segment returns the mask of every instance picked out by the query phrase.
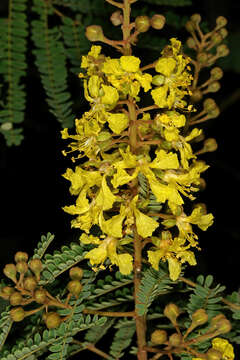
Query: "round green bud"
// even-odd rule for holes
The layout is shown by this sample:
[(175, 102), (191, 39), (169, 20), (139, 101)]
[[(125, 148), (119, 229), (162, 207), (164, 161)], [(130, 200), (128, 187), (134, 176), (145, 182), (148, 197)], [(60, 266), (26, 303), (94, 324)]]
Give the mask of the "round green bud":
[(177, 347), (181, 344), (182, 340), (182, 336), (180, 334), (176, 333), (172, 334), (169, 338), (169, 345), (173, 347)]
[(159, 14), (154, 14), (156, 15), (153, 15), (150, 21), (152, 27), (157, 30), (161, 30), (164, 27), (166, 20), (164, 16)]
[[(69, 271), (69, 275), (72, 280), (81, 280), (83, 276), (83, 270), (79, 267), (75, 266), (77, 267), (72, 267)], [(107, 133), (107, 134), (111, 135), (108, 133)], [(107, 140), (106, 138), (105, 140)]]
[(199, 309), (195, 311), (192, 315), (192, 324), (196, 326), (199, 326), (206, 323), (208, 320), (208, 315), (204, 309)]
[(135, 20), (135, 28), (138, 32), (142, 33), (147, 32), (149, 28), (151, 25), (150, 20), (148, 16), (137, 16)]
[(211, 78), (214, 80), (220, 80), (223, 76), (223, 72), (221, 68), (219, 67), (213, 67), (215, 68), (211, 69), (210, 74), (211, 72)]
[(152, 79), (152, 84), (158, 86), (160, 86), (164, 84), (165, 80), (165, 76), (163, 75), (155, 75)]
[(223, 27), (227, 25), (227, 19), (223, 16), (219, 16), (218, 18), (217, 16), (216, 23), (217, 27), (220, 28), (218, 27)]
[(14, 259), (16, 263), (21, 262), (27, 262), (28, 260), (28, 254), (25, 252), (24, 252), (19, 251), (15, 254)]
[(229, 54), (229, 50), (227, 46), (224, 44), (222, 44), (218, 46), (217, 49), (217, 56), (220, 57), (224, 57), (228, 55)]
[(85, 35), (89, 41), (95, 42), (96, 41), (103, 41), (104, 37), (102, 27), (97, 25), (91, 25), (86, 28), (86, 30)]
[(220, 332), (218, 333), (224, 334), (230, 332), (231, 328), (232, 328), (231, 324), (229, 320), (225, 318), (226, 319), (223, 319), (219, 320), (218, 324), (217, 325), (217, 330)]
[(114, 26), (120, 26), (118, 25), (122, 24), (123, 19), (122, 16), (121, 11), (117, 10), (119, 11), (115, 11), (114, 14), (113, 12), (110, 18), (110, 20)]
[(36, 280), (33, 276), (31, 276), (27, 277), (24, 281), (24, 289), (28, 290), (29, 291), (34, 291), (37, 285), (37, 281)]
[(10, 295), (14, 292), (14, 288), (7, 286), (3, 287), (0, 291), (0, 297), (1, 297), (5, 300), (9, 300)]
[(201, 17), (200, 14), (196, 13), (197, 14), (193, 14), (190, 18), (190, 19), (192, 22), (193, 23), (198, 25), (201, 21)]
[(28, 263), (30, 264), (28, 264), (32, 272), (39, 274), (40, 274), (43, 268), (43, 265), (41, 260), (39, 259), (33, 259)]
[(191, 21), (187, 21), (185, 25), (186, 30), (191, 33), (194, 32), (195, 27), (194, 29), (194, 23)]
[(81, 283), (77, 280), (72, 280), (68, 283), (67, 287), (68, 291), (73, 295), (77, 297), (80, 293), (82, 289), (82, 287)]
[(197, 61), (202, 64), (203, 64), (207, 63), (208, 59), (208, 57), (207, 53), (199, 53), (197, 56)]
[(24, 261), (19, 261), (21, 262), (17, 262), (16, 267), (17, 271), (21, 274), (23, 274), (27, 272), (28, 270), (28, 264)]
[(16, 306), (21, 304), (22, 302), (22, 298), (23, 300), (21, 293), (17, 292), (15, 292), (11, 294), (9, 300), (11, 305)]
[(219, 351), (215, 349), (212, 348), (208, 350), (206, 354), (207, 356), (207, 360), (221, 360), (222, 358), (222, 353)]
[(212, 111), (216, 109), (217, 107), (217, 106), (214, 100), (210, 98), (206, 99), (203, 103), (203, 105), (204, 109), (207, 113)]
[(178, 306), (172, 303), (169, 303), (169, 304), (165, 306), (164, 313), (165, 316), (174, 324), (178, 323), (177, 322), (176, 320), (177, 318), (180, 314), (180, 310)]
[(40, 304), (44, 304), (46, 300), (47, 297), (46, 294), (45, 290), (41, 289), (39, 289), (35, 291), (34, 294), (34, 298), (36, 302)]
[(191, 97), (191, 101), (194, 103), (196, 103), (200, 101), (201, 101), (201, 100), (203, 96), (201, 90), (197, 89), (195, 89), (192, 93)]
[(215, 33), (211, 36), (211, 40), (212, 44), (216, 45), (221, 43), (222, 39), (222, 37), (218, 31), (217, 33)]
[(17, 270), (15, 265), (13, 264), (8, 264), (4, 266), (3, 272), (4, 274), (13, 281), (15, 282), (17, 281), (16, 276)]
[(167, 341), (167, 332), (164, 330), (155, 330), (151, 335), (151, 342), (158, 345), (163, 344)]
[(218, 91), (221, 87), (220, 83), (217, 81), (212, 82), (214, 83), (209, 84), (208, 88), (207, 89), (208, 92), (212, 92), (213, 93)]
[(25, 312), (23, 308), (21, 307), (16, 307), (18, 308), (14, 308), (10, 310), (10, 317), (11, 317), (13, 321), (18, 322), (19, 322), (23, 320), (25, 316)]
[(45, 320), (45, 323), (48, 329), (50, 329), (57, 328), (61, 323), (61, 318), (59, 314), (54, 312), (51, 312), (47, 313), (44, 320)]
[(187, 40), (187, 45), (189, 48), (193, 48), (193, 50), (196, 46), (196, 43), (194, 39), (191, 37), (190, 36)]
[(10, 122), (6, 122), (2, 124), (1, 124), (0, 128), (2, 129), (0, 130), (7, 131), (8, 131), (12, 129), (13, 127), (12, 123)]
[(218, 146), (218, 145), (215, 139), (213, 138), (209, 138), (205, 140), (204, 143), (204, 148), (205, 152), (213, 152), (217, 150)]
[(226, 28), (223, 28), (219, 30), (220, 36), (221, 34), (222, 39), (226, 38), (228, 34), (228, 32)]

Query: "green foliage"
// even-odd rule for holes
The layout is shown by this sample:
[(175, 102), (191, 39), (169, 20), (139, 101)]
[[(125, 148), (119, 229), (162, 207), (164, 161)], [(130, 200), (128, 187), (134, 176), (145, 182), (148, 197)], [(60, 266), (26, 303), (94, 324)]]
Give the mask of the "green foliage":
[(105, 323), (103, 325), (99, 326), (95, 326), (91, 328), (86, 332), (85, 337), (85, 341), (90, 343), (95, 344), (104, 336), (113, 325), (115, 321), (115, 319), (114, 318), (110, 319), (107, 319)]
[(42, 235), (41, 238), (40, 242), (38, 243), (36, 249), (35, 247), (34, 252), (33, 259), (38, 258), (36, 259), (41, 259), (46, 251), (51, 242), (53, 241), (55, 236), (53, 234), (49, 233), (46, 234), (48, 235)]
[(115, 334), (114, 335), (113, 341), (110, 348), (110, 354), (115, 358), (120, 358), (125, 355), (123, 351), (131, 344), (132, 338), (135, 333), (136, 329), (135, 323), (131, 322), (130, 321), (130, 325), (128, 320), (119, 320), (115, 327), (117, 330)]
[(9, 14), (8, 19), (0, 19), (0, 31), (1, 35), (0, 40), (0, 75), (2, 75), (3, 81), (6, 85), (6, 96), (0, 105), (0, 121), (2, 124), (0, 128), (0, 132), (5, 138), (8, 146), (20, 144), (23, 138), (21, 128), (14, 128), (15, 124), (23, 123), (24, 118), (24, 114), (26, 99), (25, 88), (22, 82), (22, 78), (26, 76), (26, 71), (27, 67), (26, 58), (27, 41), (28, 31), (27, 17), (25, 13), (27, 0), (9, 0)]
[(9, 312), (5, 310), (6, 311), (1, 312), (0, 321), (0, 352), (4, 344), (11, 329), (13, 322), (9, 315)]
[(197, 279), (197, 284), (194, 289), (194, 293), (190, 296), (190, 300), (187, 308), (190, 315), (195, 311), (200, 308), (205, 309), (208, 314), (209, 318), (211, 318), (221, 312), (222, 306), (221, 302), (222, 298), (222, 293), (225, 289), (225, 286), (218, 285), (212, 288), (211, 287), (213, 283), (213, 275), (207, 275), (205, 279), (203, 275), (199, 275)]
[(157, 271), (151, 268), (146, 270), (143, 274), (139, 291), (136, 295), (139, 303), (136, 308), (137, 312), (140, 316), (147, 314), (148, 309), (156, 297), (168, 291), (172, 288), (171, 286), (172, 282), (169, 278), (168, 274), (162, 267)]

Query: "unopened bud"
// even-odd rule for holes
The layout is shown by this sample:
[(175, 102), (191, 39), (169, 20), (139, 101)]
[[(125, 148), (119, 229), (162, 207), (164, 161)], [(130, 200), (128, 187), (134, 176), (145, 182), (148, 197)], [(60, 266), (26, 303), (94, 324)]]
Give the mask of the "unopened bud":
[(220, 110), (217, 106), (216, 108), (209, 112), (208, 113), (208, 119), (212, 119), (218, 117), (220, 113)]
[(217, 56), (220, 57), (224, 57), (228, 55), (229, 54), (229, 50), (227, 46), (224, 44), (220, 45), (217, 48)]
[(4, 299), (7, 300), (9, 300), (10, 295), (14, 292), (14, 288), (13, 288), (9, 286), (6, 286), (2, 288), (0, 292), (0, 296)]
[(208, 350), (206, 354), (207, 356), (207, 360), (221, 360), (222, 358), (222, 353), (219, 351), (215, 349), (212, 348)]
[(207, 99), (203, 102), (203, 105), (204, 109), (207, 113), (217, 108), (217, 106), (214, 100), (210, 98), (209, 98)]
[(226, 26), (227, 22), (227, 19), (223, 16), (219, 16), (218, 18), (217, 16), (216, 23), (217, 27), (222, 27)]
[(223, 319), (218, 322), (217, 331), (218, 329), (219, 333), (224, 334), (230, 332), (230, 331), (232, 327), (230, 321), (227, 319)]
[(37, 276), (39, 276), (43, 268), (43, 265), (40, 259), (33, 259), (29, 262), (29, 266), (32, 272)]
[(103, 41), (104, 37), (102, 27), (97, 25), (91, 25), (86, 28), (86, 30), (85, 35), (89, 41), (95, 42), (96, 41)]
[(215, 68), (211, 69), (210, 74), (211, 72), (211, 78), (214, 80), (220, 80), (223, 76), (223, 72), (221, 68), (219, 67), (213, 67)]
[(213, 93), (218, 91), (221, 87), (220, 83), (217, 81), (212, 82), (214, 83), (209, 84), (208, 88), (207, 86), (207, 91), (209, 92), (213, 92)]
[(156, 15), (153, 15), (150, 21), (151, 23), (151, 25), (154, 29), (159, 30), (163, 28), (165, 24), (165, 22), (166, 20), (164, 16), (159, 14), (154, 14)]
[(194, 48), (193, 49), (196, 47), (196, 43), (194, 39), (191, 37), (190, 36), (187, 40), (187, 42), (186, 42), (188, 47), (190, 48)]
[(72, 267), (69, 272), (69, 275), (72, 280), (81, 280), (83, 276), (83, 270), (79, 267), (75, 266), (77, 267)]
[(177, 347), (181, 344), (182, 340), (182, 336), (180, 334), (176, 333), (172, 334), (169, 338), (169, 345), (173, 347)]
[(221, 319), (226, 319), (225, 315), (223, 314), (220, 314), (216, 315), (216, 316), (212, 318), (210, 323), (211, 325), (211, 329), (217, 329), (219, 321), (223, 320)]
[(207, 322), (208, 320), (208, 315), (204, 309), (199, 309), (195, 311), (192, 315), (192, 324), (196, 327), (201, 325)]
[(28, 264), (24, 261), (19, 261), (21, 262), (17, 262), (16, 267), (17, 271), (21, 274), (25, 274), (28, 270)]
[(185, 25), (186, 30), (191, 33), (194, 32), (195, 26), (194, 28), (194, 23), (191, 21), (187, 21)]
[(150, 20), (148, 16), (137, 16), (135, 20), (135, 27), (138, 32), (143, 33), (147, 31), (148, 31), (148, 30), (151, 25)]
[(206, 181), (202, 178), (200, 178), (199, 181), (198, 187), (200, 191), (204, 191), (206, 188)]
[(17, 292), (13, 292), (15, 293), (12, 293), (9, 299), (11, 305), (15, 306), (20, 305), (22, 301), (22, 297), (21, 293)]
[(46, 314), (45, 319), (44, 318), (47, 328), (50, 329), (57, 328), (61, 323), (61, 318), (59, 314), (54, 312), (50, 312)]
[(167, 305), (166, 306), (164, 310), (164, 314), (174, 325), (178, 322), (176, 320), (177, 318), (180, 314), (180, 310), (177, 305), (171, 303)]
[(82, 287), (81, 283), (77, 280), (72, 280), (68, 283), (67, 287), (69, 292), (76, 297), (79, 295), (82, 289)]
[(33, 276), (31, 276), (27, 277), (24, 281), (24, 289), (28, 290), (29, 291), (34, 291), (37, 285), (37, 282)]
[(152, 84), (158, 86), (160, 86), (164, 84), (165, 80), (165, 76), (163, 75), (155, 75), (152, 79)]
[(13, 321), (18, 322), (19, 322), (23, 320), (25, 316), (25, 312), (23, 308), (21, 307), (16, 307), (18, 308), (14, 308), (10, 310), (10, 317), (11, 317)]
[(196, 13), (197, 14), (193, 14), (190, 18), (191, 21), (195, 24), (199, 25), (200, 21), (201, 23), (201, 18), (200, 14)]
[(167, 341), (167, 332), (164, 330), (155, 330), (151, 335), (151, 342), (158, 345), (163, 344)]
[(194, 103), (196, 103), (200, 101), (201, 101), (201, 100), (203, 96), (201, 90), (197, 89), (195, 89), (192, 93), (191, 97), (191, 101)]
[(18, 251), (15, 255), (14, 259), (16, 263), (20, 262), (24, 261), (22, 262), (27, 262), (28, 258), (28, 254), (25, 252)]
[(221, 34), (222, 39), (226, 38), (228, 34), (228, 32), (226, 28), (223, 28), (219, 30), (220, 36)]
[(122, 19), (123, 21), (121, 11), (116, 11), (113, 13), (112, 14), (110, 18), (110, 20), (114, 26), (118, 26), (118, 25), (122, 24)]
[(213, 152), (217, 150), (218, 146), (218, 145), (215, 139), (213, 138), (209, 138), (204, 141), (204, 147), (203, 147), (205, 152)]
[(5, 266), (3, 270), (3, 273), (14, 282), (17, 282), (16, 276), (17, 270), (15, 265), (13, 264), (9, 264), (5, 265)]
[(202, 64), (203, 64), (207, 63), (208, 59), (208, 57), (207, 53), (199, 53), (197, 56), (197, 61)]
[(44, 304), (46, 300), (46, 294), (45, 290), (41, 289), (39, 289), (35, 291), (34, 294), (34, 298), (36, 302), (40, 304)]
[(211, 40), (212, 44), (216, 45), (221, 43), (222, 39), (222, 37), (218, 31), (217, 33), (215, 33), (211, 36)]

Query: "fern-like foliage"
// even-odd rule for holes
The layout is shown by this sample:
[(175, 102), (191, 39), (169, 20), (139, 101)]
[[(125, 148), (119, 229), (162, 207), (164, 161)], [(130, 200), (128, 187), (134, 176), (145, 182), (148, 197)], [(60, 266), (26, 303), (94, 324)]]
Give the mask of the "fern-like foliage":
[(197, 279), (197, 284), (193, 291), (195, 293), (191, 294), (189, 303), (187, 307), (189, 314), (191, 314), (198, 309), (201, 308), (205, 309), (208, 314), (209, 318), (211, 318), (218, 314), (222, 308), (221, 299), (222, 301), (222, 293), (225, 289), (225, 286), (221, 286), (219, 283), (217, 286), (211, 288), (214, 280), (212, 275), (208, 275), (205, 279), (203, 275), (199, 275)]
[(53, 241), (55, 236), (49, 232), (46, 236), (44, 235), (41, 236), (41, 240), (40, 241), (37, 245), (37, 246), (34, 250), (34, 252), (33, 259), (38, 258), (36, 259), (41, 259), (46, 251), (51, 242)]
[(85, 341), (89, 343), (96, 344), (108, 331), (113, 325), (115, 321), (115, 319), (108, 318), (106, 322), (102, 325), (93, 327), (86, 332), (85, 337)]
[(110, 353), (113, 357), (118, 359), (125, 355), (123, 351), (128, 348), (128, 347), (131, 343), (133, 335), (134, 335), (136, 330), (136, 326), (134, 322), (133, 323), (128, 321), (129, 320), (119, 320), (117, 324), (114, 326), (118, 329), (114, 335), (113, 341), (110, 348)]
[(22, 82), (22, 78), (26, 76), (26, 71), (27, 67), (26, 60), (26, 53), (28, 30), (27, 17), (25, 13), (27, 2), (27, 0), (9, 0), (9, 12), (8, 19), (0, 19), (0, 75), (2, 75), (4, 83), (7, 85), (7, 94), (6, 98), (0, 105), (0, 122), (1, 124), (0, 131), (4, 136), (8, 146), (20, 144), (23, 138), (22, 132), (22, 128), (14, 128), (15, 124), (23, 123), (24, 117), (25, 104), (26, 102), (25, 88)]
[(4, 344), (11, 329), (13, 322), (11, 318), (10, 319), (9, 311), (5, 311), (1, 313), (0, 320), (0, 352)]
[(72, 112), (72, 107), (73, 103), (71, 99), (71, 95), (67, 88), (67, 71), (66, 56), (63, 44), (61, 40), (61, 34), (57, 26), (49, 28), (48, 18), (52, 13), (52, 9), (45, 0), (33, 0), (34, 5), (32, 9), (40, 18), (32, 21), (32, 39), (36, 48), (33, 52), (36, 58), (35, 62), (39, 70), (43, 87), (47, 95), (47, 101), (50, 107), (50, 111), (54, 114), (63, 127), (72, 127), (74, 118)]
[(137, 298), (139, 303), (136, 308), (137, 312), (141, 316), (147, 314), (148, 309), (151, 304), (157, 296), (164, 293), (169, 291), (172, 287), (171, 286), (172, 282), (169, 278), (168, 274), (162, 267), (157, 271), (151, 268), (145, 271), (141, 282), (139, 290), (137, 294)]

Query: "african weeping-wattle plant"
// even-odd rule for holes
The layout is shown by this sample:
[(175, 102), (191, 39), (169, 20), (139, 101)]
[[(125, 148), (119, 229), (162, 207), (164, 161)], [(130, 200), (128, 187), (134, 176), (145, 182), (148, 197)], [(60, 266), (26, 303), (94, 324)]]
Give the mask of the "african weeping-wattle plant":
[[(105, 43), (115, 48), (118, 54), (113, 58), (105, 56), (100, 45), (93, 45), (87, 55), (82, 56), (80, 78), (83, 83), (85, 97), (90, 109), (75, 120), (75, 133), (71, 135), (66, 127), (62, 132), (63, 139), (72, 139), (63, 155), (71, 153), (75, 168), (67, 170), (63, 176), (71, 182), (70, 193), (77, 198), (75, 205), (64, 206), (64, 211), (74, 216), (72, 227), (81, 229), (80, 242), (65, 246), (52, 254), (43, 255), (54, 236), (43, 237), (31, 260), (25, 252), (16, 252), (14, 264), (7, 264), (3, 272), (15, 285), (4, 283), (0, 293), (2, 298), (10, 302), (10, 307), (2, 313), (1, 326), (2, 359), (37, 359), (47, 354), (46, 359), (67, 359), (86, 349), (105, 359), (130, 359), (136, 357), (140, 360), (154, 359), (211, 360), (234, 360), (234, 350), (229, 341), (239, 343), (240, 300), (237, 293), (223, 298), (225, 287), (213, 284), (213, 276), (199, 276), (195, 282), (184, 277), (185, 267), (197, 264), (195, 250), (200, 250), (200, 242), (194, 229), (198, 227), (205, 232), (213, 222), (213, 215), (207, 212), (205, 204), (196, 202), (198, 191), (204, 187), (204, 181), (201, 177), (209, 166), (198, 155), (217, 149), (214, 138), (205, 139), (201, 129), (194, 127), (199, 123), (218, 116), (220, 111), (212, 98), (205, 99), (202, 107), (198, 104), (206, 93), (217, 91), (220, 86), (218, 80), (224, 75), (219, 67), (211, 68), (209, 78), (199, 85), (199, 74), (203, 67), (211, 67), (219, 57), (227, 55), (227, 45), (220, 44), (226, 35), (226, 18), (218, 17), (213, 31), (204, 34), (200, 28), (201, 16), (194, 14), (185, 26), (191, 35), (187, 42), (188, 47), (193, 50), (191, 59), (184, 51), (181, 42), (173, 36), (153, 63), (141, 65), (141, 59), (133, 55), (133, 48), (140, 34), (148, 31), (149, 27), (159, 30), (164, 27), (165, 19), (163, 15), (139, 16), (132, 22), (130, 18), (131, 4), (137, 0), (106, 1), (119, 9), (111, 15), (112, 24), (122, 26), (123, 40), (109, 40), (100, 26), (93, 25), (86, 27), (86, 37), (91, 41)], [(13, 322), (21, 322), (23, 331), (15, 344), (11, 339), (4, 344)], [(111, 329), (115, 329), (114, 335), (104, 343), (99, 348), (97, 344)], [(70, 280), (62, 274), (69, 269)], [(199, 143), (203, 140), (203, 145), (199, 150)], [(228, 319), (232, 315), (232, 325)], [(82, 267), (76, 266), (82, 261)]]

